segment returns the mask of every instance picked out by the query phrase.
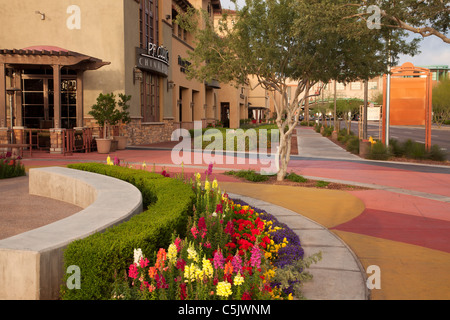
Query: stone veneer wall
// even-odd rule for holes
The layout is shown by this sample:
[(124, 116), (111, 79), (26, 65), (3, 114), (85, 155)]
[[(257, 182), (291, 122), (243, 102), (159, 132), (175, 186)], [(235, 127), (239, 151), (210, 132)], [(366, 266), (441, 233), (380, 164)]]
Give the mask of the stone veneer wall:
[[(121, 131), (120, 133), (128, 136), (128, 145), (143, 145), (170, 141), (172, 133), (176, 128), (172, 119), (167, 119), (162, 122), (150, 122), (148, 123), (142, 122), (142, 119), (132, 119), (130, 123), (124, 126), (126, 132)], [(85, 126), (90, 127), (98, 127), (98, 126), (95, 120), (91, 118), (85, 118), (84, 120)], [(98, 136), (99, 132), (94, 130), (93, 134)]]

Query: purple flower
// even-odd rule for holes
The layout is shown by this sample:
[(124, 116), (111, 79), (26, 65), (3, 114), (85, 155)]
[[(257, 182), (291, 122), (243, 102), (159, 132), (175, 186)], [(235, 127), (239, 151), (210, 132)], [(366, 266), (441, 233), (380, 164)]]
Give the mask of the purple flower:
[(205, 172), (205, 176), (206, 174), (207, 176), (212, 174), (213, 164), (214, 163), (210, 163), (208, 166), (208, 168)]

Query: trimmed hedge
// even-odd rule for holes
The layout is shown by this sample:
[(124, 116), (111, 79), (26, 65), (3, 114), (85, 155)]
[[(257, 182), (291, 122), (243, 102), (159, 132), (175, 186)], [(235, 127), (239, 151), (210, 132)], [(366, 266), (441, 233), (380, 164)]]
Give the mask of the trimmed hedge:
[(195, 197), (192, 187), (176, 179), (166, 178), (159, 174), (116, 166), (94, 163), (69, 165), (70, 168), (102, 174), (123, 180), (135, 186), (141, 191), (143, 198), (144, 212), (119, 225), (109, 228), (104, 233), (97, 233), (86, 238), (74, 241), (64, 250), (64, 270), (73, 265), (80, 267), (81, 281), (81, 289), (68, 289), (65, 284), (70, 274), (66, 274), (61, 290), (61, 298), (65, 300), (93, 300), (110, 299), (116, 275), (122, 277), (127, 268), (133, 261), (133, 252), (135, 248), (141, 248), (144, 255), (151, 258), (160, 247), (167, 247), (170, 243), (173, 232), (179, 233), (181, 237), (185, 235), (188, 218), (192, 214)]

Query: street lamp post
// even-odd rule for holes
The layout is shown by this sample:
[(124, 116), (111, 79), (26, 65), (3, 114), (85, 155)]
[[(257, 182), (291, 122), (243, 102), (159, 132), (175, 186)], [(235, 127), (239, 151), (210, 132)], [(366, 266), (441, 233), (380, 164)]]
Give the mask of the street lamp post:
[(389, 145), (390, 117), (390, 103), (391, 83), (391, 60), (390, 47), (391, 41), (389, 38), (388, 45), (388, 51), (389, 49), (388, 58), (388, 70), (386, 86), (386, 108), (385, 113), (386, 111), (385, 120), (386, 118), (385, 129), (385, 143), (387, 148)]

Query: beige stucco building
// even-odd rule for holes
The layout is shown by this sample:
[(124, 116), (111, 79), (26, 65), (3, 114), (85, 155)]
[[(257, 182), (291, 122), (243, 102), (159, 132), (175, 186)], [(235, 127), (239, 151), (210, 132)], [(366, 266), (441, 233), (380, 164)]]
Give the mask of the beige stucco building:
[(239, 119), (246, 118), (247, 96), (243, 90), (220, 84), (216, 81), (205, 83), (187, 79), (185, 68), (189, 64), (187, 51), (193, 49), (194, 42), (191, 34), (174, 23), (177, 14), (184, 12), (190, 7), (206, 10), (212, 19), (221, 11), (220, 0), (72, 0), (35, 0), (14, 1), (0, 0), (2, 15), (0, 58), (0, 143), (8, 143), (12, 126), (17, 140), (28, 139), (27, 130), (51, 130), (50, 152), (64, 153), (64, 135), (70, 130), (98, 126), (89, 113), (100, 92), (131, 95), (130, 108), (131, 123), (122, 127), (122, 133), (128, 136), (128, 142), (135, 145), (142, 145), (169, 140), (173, 131), (180, 127), (191, 129), (194, 121), (201, 121), (203, 126), (223, 120), (235, 128), (239, 127)]

